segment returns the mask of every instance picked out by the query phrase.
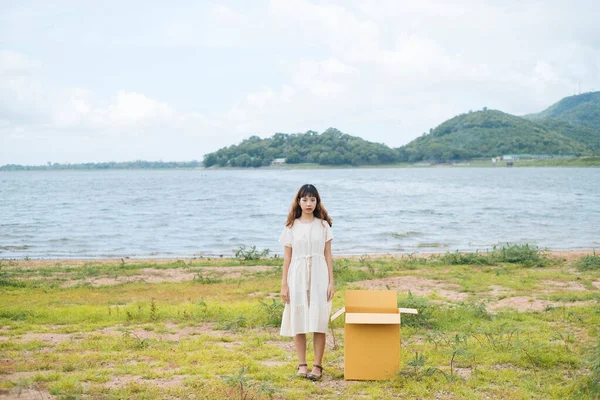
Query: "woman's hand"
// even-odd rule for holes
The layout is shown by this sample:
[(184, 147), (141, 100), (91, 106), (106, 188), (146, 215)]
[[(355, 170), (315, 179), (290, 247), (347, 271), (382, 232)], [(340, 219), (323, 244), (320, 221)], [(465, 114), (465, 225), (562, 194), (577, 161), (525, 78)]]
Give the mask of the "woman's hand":
[(327, 300), (328, 302), (332, 300), (335, 291), (335, 287), (333, 282), (330, 282), (327, 289)]
[(289, 293), (289, 286), (286, 284), (282, 284), (281, 293), (282, 301), (287, 304), (289, 304), (290, 300)]

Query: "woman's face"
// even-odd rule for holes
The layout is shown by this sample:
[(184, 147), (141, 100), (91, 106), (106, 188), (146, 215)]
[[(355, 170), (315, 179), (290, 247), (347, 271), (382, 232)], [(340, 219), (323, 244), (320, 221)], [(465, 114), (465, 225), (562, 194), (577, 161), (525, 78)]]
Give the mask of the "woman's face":
[(304, 214), (312, 214), (314, 211), (317, 205), (317, 198), (310, 195), (306, 195), (308, 196), (301, 197), (299, 200), (299, 204)]

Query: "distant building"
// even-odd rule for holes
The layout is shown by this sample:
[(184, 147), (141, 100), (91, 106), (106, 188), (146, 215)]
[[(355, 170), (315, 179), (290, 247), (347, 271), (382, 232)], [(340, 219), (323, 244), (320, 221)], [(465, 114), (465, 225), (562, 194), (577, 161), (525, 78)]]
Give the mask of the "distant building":
[(286, 163), (286, 158), (275, 158), (271, 163), (271, 165), (281, 165)]
[(501, 160), (508, 161), (533, 160), (547, 159), (560, 158), (576, 158), (572, 155), (555, 155), (533, 154), (511, 154), (509, 155), (503, 155)]

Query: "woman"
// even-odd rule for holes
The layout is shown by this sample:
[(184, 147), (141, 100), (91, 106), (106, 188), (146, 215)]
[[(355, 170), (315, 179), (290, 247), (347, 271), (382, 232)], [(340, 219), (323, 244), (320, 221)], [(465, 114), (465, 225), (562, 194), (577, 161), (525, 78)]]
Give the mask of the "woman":
[[(284, 245), (284, 259), (282, 277), (281, 295), (285, 305), (280, 333), (284, 336), (293, 336), (296, 351), (299, 361), (297, 375), (314, 380), (321, 379), (323, 371), (322, 362), (334, 288), (334, 283), (331, 244), (333, 237), (331, 219), (322, 204), (317, 189), (312, 185), (306, 184), (299, 189), (292, 203), (284, 229), (278, 241)], [(306, 362), (306, 333), (314, 333), (314, 366), (309, 374)]]

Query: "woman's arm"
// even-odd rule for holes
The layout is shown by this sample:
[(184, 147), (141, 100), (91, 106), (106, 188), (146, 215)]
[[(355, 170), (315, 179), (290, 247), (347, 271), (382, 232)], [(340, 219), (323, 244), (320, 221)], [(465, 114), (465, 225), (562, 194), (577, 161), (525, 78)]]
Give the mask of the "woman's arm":
[(292, 255), (292, 247), (284, 246), (284, 256), (282, 272), (282, 279), (281, 292), (282, 300), (286, 303), (290, 303), (289, 292), (289, 288), (287, 280), (288, 272), (291, 261)]
[(331, 240), (328, 240), (325, 245), (324, 254), (326, 261), (328, 269), (328, 273), (329, 281), (327, 292), (327, 302), (332, 300), (335, 288), (333, 272), (333, 264), (331, 248)]

